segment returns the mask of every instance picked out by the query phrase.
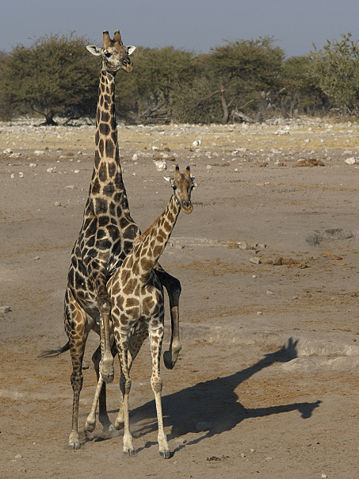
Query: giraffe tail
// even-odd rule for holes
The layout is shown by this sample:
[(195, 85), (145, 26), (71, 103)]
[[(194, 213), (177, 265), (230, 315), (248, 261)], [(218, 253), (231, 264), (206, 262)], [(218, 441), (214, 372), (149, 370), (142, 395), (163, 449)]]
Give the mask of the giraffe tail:
[(57, 349), (52, 350), (48, 350), (42, 351), (42, 353), (37, 357), (42, 359), (46, 358), (50, 358), (58, 356), (66, 351), (67, 351), (70, 349), (70, 345), (69, 340), (65, 345)]

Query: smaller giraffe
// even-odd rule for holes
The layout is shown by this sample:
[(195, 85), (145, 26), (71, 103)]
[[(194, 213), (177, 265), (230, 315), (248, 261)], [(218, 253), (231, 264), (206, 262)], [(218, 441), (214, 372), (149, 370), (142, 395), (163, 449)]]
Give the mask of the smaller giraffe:
[[(129, 406), (128, 402), (131, 385), (130, 371), (132, 364), (140, 349), (145, 338), (149, 335), (152, 361), (152, 368), (151, 385), (155, 396), (158, 424), (158, 435), (159, 453), (164, 459), (171, 456), (163, 426), (161, 398), (162, 382), (160, 376), (160, 359), (164, 328), (164, 307), (163, 288), (157, 276), (153, 270), (169, 239), (175, 225), (181, 209), (187, 214), (192, 213), (191, 192), (195, 184), (188, 167), (183, 175), (176, 166), (174, 178), (170, 179), (173, 193), (164, 211), (147, 230), (134, 241), (133, 248), (124, 261), (107, 283), (107, 289), (112, 305), (111, 314), (113, 325), (113, 330), (121, 367), (120, 385), (122, 400), (120, 411), (115, 423), (116, 428), (124, 427), (123, 451), (130, 455), (134, 455), (134, 450), (129, 425)], [(92, 432), (95, 427), (95, 414), (98, 398), (104, 381), (100, 375), (91, 411), (87, 419), (85, 427), (86, 432)]]

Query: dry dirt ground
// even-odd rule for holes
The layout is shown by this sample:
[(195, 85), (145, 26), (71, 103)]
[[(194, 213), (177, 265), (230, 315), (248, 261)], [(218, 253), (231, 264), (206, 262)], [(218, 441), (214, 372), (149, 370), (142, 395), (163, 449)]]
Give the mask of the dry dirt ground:
[[(0, 125), (0, 308), (0, 405), (0, 478), (86, 478), (141, 477), (202, 478), (344, 479), (357, 477), (359, 462), (359, 372), (359, 276), (359, 230), (358, 223), (359, 165), (359, 124), (306, 119), (272, 124), (199, 127), (188, 125), (119, 127), (120, 149), (132, 216), (144, 230), (161, 212), (171, 193), (162, 176), (172, 171), (176, 162), (182, 167), (189, 164), (199, 186), (193, 193), (194, 210), (191, 216), (181, 215), (160, 263), (182, 281), (181, 318), (183, 349), (175, 370), (169, 371), (162, 367), (165, 426), (173, 456), (167, 461), (158, 456), (155, 411), (150, 382), (150, 356), (147, 342), (132, 370), (131, 418), (137, 456), (128, 458), (122, 454), (122, 432), (107, 436), (97, 426), (95, 438), (76, 451), (66, 448), (71, 426), (70, 354), (44, 361), (36, 358), (42, 350), (64, 344), (62, 303), (71, 248), (79, 230), (92, 169), (94, 126), (38, 128), (28, 121)], [(89, 339), (85, 359), (90, 366), (85, 372), (80, 408), (80, 424), (83, 429), (96, 382), (90, 358), (99, 340), (93, 334)], [(108, 407), (113, 421), (119, 408), (118, 372), (115, 382), (108, 387)], [(167, 172), (157, 171), (154, 159), (166, 160)]]

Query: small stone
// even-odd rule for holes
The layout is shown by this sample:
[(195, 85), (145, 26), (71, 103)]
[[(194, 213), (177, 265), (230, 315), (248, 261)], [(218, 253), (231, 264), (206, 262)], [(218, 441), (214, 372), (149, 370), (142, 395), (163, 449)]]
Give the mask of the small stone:
[(24, 173), (20, 171), (18, 174), (19, 177), (22, 178), (24, 177)]
[(201, 145), (201, 140), (199, 139), (197, 140), (196, 140), (192, 142), (192, 146), (197, 147)]
[(157, 171), (163, 171), (167, 169), (167, 164), (165, 160), (153, 160), (155, 167)]
[(350, 157), (346, 159), (345, 158), (344, 162), (349, 165), (357, 164), (356, 163), (356, 159), (354, 157)]
[(81, 171), (77, 169), (73, 171), (75, 172), (73, 173), (77, 174)]
[(14, 151), (10, 148), (8, 148), (2, 151), (4, 152), (2, 153), (7, 154), (12, 154), (13, 152)]
[(328, 476), (324, 473), (322, 473), (321, 476), (322, 479), (326, 479), (327, 477)]
[(259, 264), (261, 264), (261, 262), (260, 258), (256, 257), (251, 257), (249, 260), (250, 263), (258, 265)]
[(264, 459), (267, 461), (271, 461), (273, 458), (270, 456), (269, 456)]
[(33, 258), (35, 262), (36, 261), (39, 261), (40, 260), (40, 256), (37, 256)]
[(61, 202), (60, 201), (56, 201), (54, 204), (54, 206), (58, 207), (62, 206)]
[(11, 179), (14, 179), (15, 178), (15, 174), (13, 172), (10, 176)]
[(37, 164), (35, 163), (31, 163), (30, 162), (29, 167), (33, 168), (37, 167)]
[(250, 451), (252, 453), (256, 452), (255, 451), (255, 449), (251, 448)]
[(268, 289), (266, 292), (267, 295), (273, 295), (276, 294), (272, 291)]
[(46, 152), (42, 150), (35, 150), (34, 153), (36, 156), (40, 156), (44, 154)]
[(244, 241), (243, 242), (239, 242), (238, 244), (240, 249), (246, 250), (248, 247), (247, 243)]
[(137, 161), (138, 160), (138, 156), (135, 152), (132, 157), (133, 162), (134, 161)]
[(75, 185), (68, 185), (64, 188), (67, 189), (73, 190), (75, 187)]
[(5, 314), (12, 311), (10, 306), (1, 306), (0, 308), (0, 312), (1, 314)]
[(257, 316), (259, 316), (263, 315), (263, 312), (262, 311), (258, 311), (257, 314)]
[(15, 457), (15, 459), (21, 459), (23, 456), (20, 454), (16, 454)]
[(256, 279), (257, 277), (254, 273), (252, 276), (253, 279)]
[(47, 168), (46, 171), (48, 173), (52, 173), (56, 171), (56, 167), (49, 167), (51, 168)]

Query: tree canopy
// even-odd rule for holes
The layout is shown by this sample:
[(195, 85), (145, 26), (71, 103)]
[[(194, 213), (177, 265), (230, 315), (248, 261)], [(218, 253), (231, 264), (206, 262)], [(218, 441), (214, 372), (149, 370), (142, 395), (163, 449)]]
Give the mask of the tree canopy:
[(5, 98), (7, 103), (12, 105), (16, 112), (31, 111), (44, 115), (48, 124), (52, 124), (54, 115), (68, 115), (75, 112), (85, 113), (94, 112), (93, 100), (97, 91), (98, 63), (89, 56), (85, 49), (86, 41), (81, 38), (52, 35), (40, 38), (29, 48), (19, 45), (15, 47), (11, 54), (7, 57), (4, 65), (0, 87), (1, 96)]
[[(202, 123), (240, 121), (254, 121), (274, 116), (290, 117), (299, 114), (320, 114), (332, 111), (359, 114), (359, 42), (354, 40), (350, 34), (346, 34), (339, 40), (329, 40), (321, 50), (316, 48), (304, 56), (287, 58), (271, 37), (261, 37), (257, 39), (228, 42), (213, 48), (207, 54), (197, 54), (170, 46), (162, 48), (138, 47), (134, 55), (134, 70), (129, 74), (117, 74), (117, 114), (120, 120), (133, 123), (176, 122)], [(86, 48), (86, 39), (74, 36), (48, 35), (37, 40), (28, 48), (19, 44), (8, 54), (0, 53), (0, 118), (6, 118), (16, 114), (36, 112), (44, 116), (48, 124), (53, 124), (55, 115), (71, 118), (75, 115), (91, 115), (95, 113), (100, 64), (97, 59), (88, 54)]]

